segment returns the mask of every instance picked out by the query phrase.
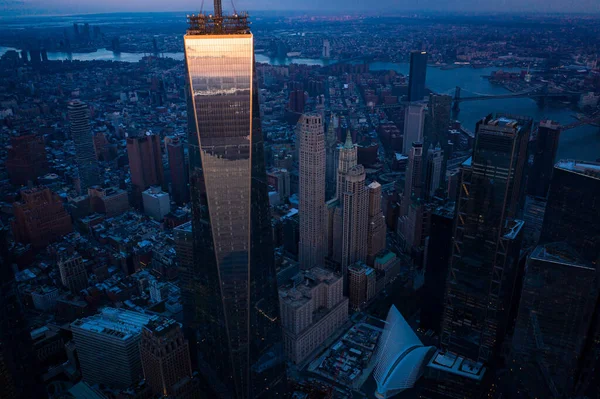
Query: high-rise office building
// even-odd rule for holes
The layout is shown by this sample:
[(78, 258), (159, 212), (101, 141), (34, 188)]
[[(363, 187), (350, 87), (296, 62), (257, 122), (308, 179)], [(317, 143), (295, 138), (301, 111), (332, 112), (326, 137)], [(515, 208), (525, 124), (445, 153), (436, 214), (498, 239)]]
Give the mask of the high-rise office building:
[(443, 175), (443, 168), (444, 152), (438, 145), (434, 148), (430, 147), (427, 152), (427, 159), (426, 163), (424, 196), (427, 200), (433, 197), (443, 181), (445, 173)]
[(142, 328), (140, 347), (141, 362), (146, 383), (151, 387), (153, 395), (174, 396), (178, 385), (192, 378), (192, 371), (189, 346), (178, 323), (171, 319), (158, 319), (151, 321)]
[(532, 123), (531, 119), (499, 115), (495, 117), (489, 115), (476, 124), (476, 140), (472, 157), (463, 163), (459, 197), (457, 205), (451, 260), (446, 289), (446, 299), (441, 340), (442, 347), (478, 362), (486, 362), (492, 359), (504, 337), (511, 309), (519, 256), (523, 222), (515, 218), (522, 197), (523, 171), (527, 156), (527, 146)]
[(29, 181), (34, 182), (47, 171), (47, 161), (44, 141), (43, 137), (27, 134), (16, 137), (12, 137), (8, 149), (6, 163), (6, 168), (11, 184), (16, 185), (27, 185)]
[(448, 269), (451, 252), (455, 205), (453, 201), (437, 207), (432, 211), (430, 224), (429, 235), (426, 243), (425, 256), (425, 277), (421, 296), (422, 300), (421, 305), (420, 328), (433, 331), (438, 335), (441, 330), (442, 317), (444, 308), (444, 294), (448, 273)]
[(337, 171), (339, 160), (339, 153), (337, 147), (338, 143), (334, 115), (332, 114), (328, 125), (325, 139), (326, 153), (326, 198), (328, 201), (334, 198), (336, 194)]
[(369, 200), (368, 221), (367, 250), (367, 264), (372, 266), (375, 259), (386, 247), (386, 230), (385, 217), (383, 214), (381, 206), (381, 194), (382, 190), (381, 185), (375, 181), (367, 186)]
[(559, 123), (551, 120), (544, 120), (539, 123), (536, 139), (534, 143), (533, 162), (528, 177), (528, 195), (545, 198), (548, 193), (558, 147), (561, 129)]
[(153, 134), (147, 134), (137, 137), (131, 137), (127, 138), (127, 150), (132, 183), (135, 187), (141, 200), (141, 192), (152, 186), (162, 186), (164, 182), (164, 176), (160, 143), (160, 136)]
[(424, 141), (427, 145), (427, 148), (440, 143), (442, 150), (445, 150), (448, 142), (448, 130), (451, 119), (452, 107), (452, 97), (448, 95), (430, 94), (427, 109), (427, 124), (424, 135)]
[(428, 54), (424, 51), (412, 51), (410, 54), (409, 85), (408, 92), (408, 101), (418, 101), (423, 100), (425, 94), (426, 74)]
[(90, 125), (90, 118), (88, 105), (80, 100), (75, 100), (68, 103), (68, 113), (70, 125), (70, 133), (75, 145), (75, 151), (81, 185), (81, 191), (86, 192), (87, 188), (100, 183), (100, 176), (93, 143), (93, 138)]
[(78, 253), (74, 253), (74, 254), (62, 256), (58, 262), (59, 270), (62, 284), (72, 292), (72, 293), (77, 294), (88, 286), (88, 278), (83, 259)]
[(323, 42), (322, 57), (325, 59), (329, 59), (331, 56), (331, 48), (329, 40), (325, 39)]
[(21, 201), (13, 203), (14, 218), (12, 224), (15, 241), (23, 243), (31, 243), (34, 248), (38, 249), (46, 247), (49, 243), (56, 240), (72, 231), (72, 224), (71, 217), (64, 208), (63, 202), (59, 196), (45, 187), (41, 186), (34, 188), (21, 191)]
[(405, 111), (404, 129), (403, 138), (403, 154), (408, 155), (414, 142), (422, 142), (425, 124), (426, 107), (421, 104), (410, 104)]
[(305, 97), (306, 95), (304, 90), (300, 89), (291, 90), (289, 94), (288, 109), (292, 112), (297, 113), (295, 114), (300, 114), (304, 112), (305, 106), (305, 101), (306, 103)]
[(408, 154), (409, 158), (407, 168), (406, 167), (404, 190), (401, 205), (400, 216), (404, 216), (408, 214), (408, 209), (413, 199), (417, 199), (421, 197), (422, 191), (422, 173), (423, 169), (422, 165), (423, 159), (423, 145), (419, 142), (414, 142)]
[(594, 265), (585, 261), (565, 243), (553, 243), (538, 246), (529, 257), (526, 270), (513, 339), (511, 355), (521, 371), (515, 374), (522, 385), (518, 387), (524, 390), (532, 397), (574, 397), (574, 391), (589, 333), (594, 320), (592, 316), (598, 300), (599, 289), (596, 269)]
[(213, 15), (199, 14), (188, 17), (189, 27), (184, 39), (188, 83), (190, 87), (193, 114), (189, 140), (194, 263), (189, 273), (185, 273), (181, 280), (186, 326), (191, 334), (189, 340), (196, 344), (201, 372), (208, 376), (216, 395), (240, 398), (274, 397), (284, 389), (285, 370), (282, 353), (282, 333), (280, 321), (264, 155), (264, 148), (254, 67), (253, 35), (250, 31), (247, 14), (223, 15), (221, 2), (216, 0)]
[(337, 198), (340, 199), (343, 188), (344, 181), (346, 173), (353, 167), (357, 165), (357, 147), (353, 144), (351, 135), (348, 129), (346, 136), (345, 142), (343, 146), (339, 147), (338, 152), (338, 166), (337, 171), (336, 194)]
[(344, 278), (344, 288), (347, 289), (347, 270), (348, 266), (359, 261), (366, 262), (367, 250), (368, 224), (369, 201), (368, 194), (365, 183), (365, 171), (363, 165), (356, 165), (347, 172), (345, 177), (343, 189), (341, 196), (342, 216), (342, 232), (341, 265)]
[(309, 269), (315, 266), (322, 266), (327, 251), (325, 237), (326, 232), (325, 217), (325, 176), (324, 172), (326, 161), (324, 134), (321, 116), (317, 114), (305, 114), (300, 119), (297, 126), (297, 134), (299, 138), (299, 213), (300, 229), (299, 260), (301, 268)]
[(154, 317), (142, 313), (113, 308), (103, 308), (98, 314), (82, 319), (77, 320), (70, 325), (79, 358), (83, 380), (91, 385), (102, 384), (117, 388), (126, 388), (140, 381), (142, 377), (142, 369), (139, 348), (142, 328)]
[(8, 235), (8, 228), (0, 222), (0, 397), (3, 399), (40, 398), (47, 394), (41, 381), (41, 371), (38, 360), (34, 351), (29, 328), (24, 313), (18, 287), (13, 275), (11, 268), (13, 261), (9, 248)]
[(186, 168), (185, 159), (184, 148), (183, 144), (179, 138), (175, 138), (167, 144), (167, 149), (171, 181), (171, 193), (172, 199), (176, 204), (180, 205), (189, 201), (188, 178), (188, 168)]
[(274, 187), (276, 191), (279, 195), (281, 199), (285, 199), (291, 196), (291, 192), (290, 179), (290, 174), (288, 170), (283, 168), (271, 168), (267, 173), (268, 182), (270, 186)]
[(549, 191), (541, 234), (540, 243), (566, 241), (587, 260), (597, 263), (600, 259), (600, 163), (568, 160), (562, 160), (555, 165)]

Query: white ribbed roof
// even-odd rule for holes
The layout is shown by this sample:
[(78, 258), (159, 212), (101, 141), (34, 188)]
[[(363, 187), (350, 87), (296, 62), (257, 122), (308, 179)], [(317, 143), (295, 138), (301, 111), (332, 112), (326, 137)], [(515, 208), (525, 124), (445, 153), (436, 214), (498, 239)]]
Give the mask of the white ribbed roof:
[(425, 347), (413, 331), (396, 307), (392, 306), (389, 310), (384, 331), (379, 341), (376, 356), (376, 364), (374, 372), (374, 377), (377, 383), (377, 397), (386, 398), (413, 387), (420, 376), (429, 359), (435, 351), (434, 347)]

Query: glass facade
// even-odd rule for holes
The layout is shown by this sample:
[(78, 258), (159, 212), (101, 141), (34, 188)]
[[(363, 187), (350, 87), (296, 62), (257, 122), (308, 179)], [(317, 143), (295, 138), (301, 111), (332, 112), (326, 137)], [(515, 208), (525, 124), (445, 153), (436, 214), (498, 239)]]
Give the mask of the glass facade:
[(501, 117), (494, 118), (490, 115), (478, 123), (473, 158), (463, 164), (453, 241), (453, 246), (446, 292), (446, 302), (442, 333), (442, 343), (444, 348), (479, 362), (488, 362), (497, 348), (508, 318), (517, 271), (523, 222), (514, 219), (522, 197), (523, 179), (522, 173), (532, 120)]
[(521, 380), (522, 387), (527, 391), (530, 397), (571, 397), (580, 367), (593, 318), (593, 313), (598, 299), (598, 282), (594, 265), (581, 260), (580, 256), (565, 243), (553, 243), (537, 247), (528, 260), (513, 339), (513, 348), (512, 355), (515, 363), (525, 371), (516, 374)]
[(410, 55), (409, 87), (408, 90), (408, 101), (422, 101), (425, 95), (426, 73), (428, 54), (424, 51), (412, 51)]
[(282, 354), (278, 298), (273, 256), (273, 249), (262, 136), (257, 91), (253, 90), (254, 78), (253, 38), (250, 33), (226, 34), (188, 34), (184, 38), (192, 112), (190, 135), (190, 177), (193, 217), (193, 266), (182, 273), (182, 285), (186, 322), (195, 334), (201, 371), (206, 375), (214, 375), (211, 381), (222, 396), (247, 397), (275, 396), (285, 375)]
[(568, 243), (588, 261), (600, 263), (600, 163), (564, 160), (556, 163), (552, 176), (543, 223), (540, 243), (559, 242), (564, 241)]

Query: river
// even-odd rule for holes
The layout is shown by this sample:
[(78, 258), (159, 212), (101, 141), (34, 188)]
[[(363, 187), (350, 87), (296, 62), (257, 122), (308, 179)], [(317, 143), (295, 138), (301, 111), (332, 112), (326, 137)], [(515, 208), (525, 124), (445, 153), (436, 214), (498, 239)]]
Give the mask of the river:
[[(567, 108), (560, 108), (547, 106), (541, 109), (534, 100), (525, 98), (463, 102), (458, 117), (466, 128), (474, 130), (476, 121), (491, 112), (502, 112), (521, 115), (531, 116), (537, 121), (544, 119), (552, 119), (564, 124), (572, 123), (574, 111)], [(475, 69), (467, 66), (458, 68), (445, 70), (429, 67), (427, 71), (427, 87), (436, 92), (452, 94), (455, 86), (460, 86), (465, 91), (487, 94), (499, 94), (508, 93), (506, 89), (492, 84), (481, 75), (488, 75), (499, 68), (489, 68)], [(561, 135), (557, 158), (572, 158), (590, 161), (594, 161), (600, 158), (600, 128), (593, 126), (582, 126), (565, 132)], [(123, 53), (117, 54), (105, 48), (92, 53), (71, 53), (49, 52), (47, 57), (51, 60), (106, 60), (130, 62), (137, 62), (146, 54), (134, 53)], [(273, 58), (261, 53), (256, 53), (256, 61), (273, 65), (287, 65), (293, 63), (312, 65), (326, 65), (326, 60), (302, 58)], [(409, 67), (407, 63), (395, 63), (376, 62), (369, 64), (372, 71), (394, 70), (403, 74), (408, 74)], [(163, 53), (164, 56), (183, 61), (183, 53)], [(11, 48), (0, 47), (0, 56)]]

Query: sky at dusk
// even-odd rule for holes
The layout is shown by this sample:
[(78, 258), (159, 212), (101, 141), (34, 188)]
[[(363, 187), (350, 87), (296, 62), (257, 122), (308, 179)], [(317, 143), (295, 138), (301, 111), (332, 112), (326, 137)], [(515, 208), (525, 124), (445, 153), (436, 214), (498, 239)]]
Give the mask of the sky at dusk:
[[(387, 11), (431, 11), (486, 12), (492, 11), (509, 12), (557, 12), (600, 13), (600, 0), (382, 0), (376, 1), (368, 0), (238, 0), (234, 2), (238, 10), (315, 10), (348, 12), (364, 11), (372, 7), (371, 11), (383, 13)], [(0, 14), (9, 15), (48, 14), (74, 14), (116, 12), (132, 12), (191, 11), (200, 10), (201, 0), (0, 0)], [(212, 10), (212, 0), (206, 0), (204, 9)], [(231, 9), (231, 1), (223, 0), (224, 9)]]

